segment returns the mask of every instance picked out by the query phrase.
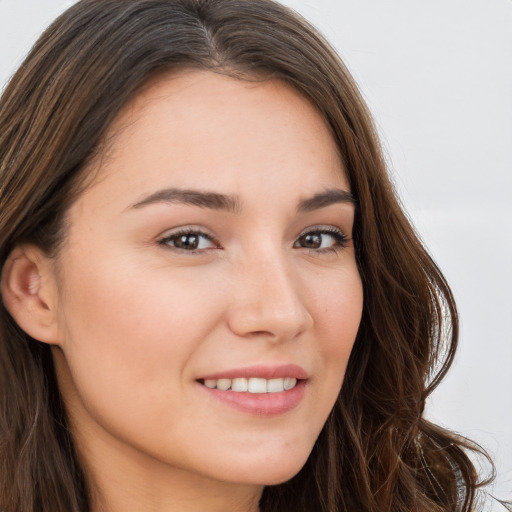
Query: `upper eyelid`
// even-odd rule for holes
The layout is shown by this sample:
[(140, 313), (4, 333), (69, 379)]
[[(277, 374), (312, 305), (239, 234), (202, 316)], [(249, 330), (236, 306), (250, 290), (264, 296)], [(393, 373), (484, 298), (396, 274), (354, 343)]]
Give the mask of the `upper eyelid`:
[(337, 233), (343, 235), (348, 239), (350, 236), (345, 230), (337, 226), (331, 225), (316, 225), (318, 226), (313, 226), (306, 228), (300, 232), (297, 238), (309, 233), (321, 232), (330, 233)]
[[(216, 236), (211, 230), (203, 227), (192, 225), (185, 225), (168, 229), (158, 236), (160, 239), (184, 233), (199, 234), (207, 236), (215, 240)], [(347, 232), (341, 227), (333, 225), (315, 225), (309, 226), (300, 231), (298, 235), (295, 236), (299, 237), (310, 232), (338, 232), (348, 236)]]
[[(184, 233), (199, 234), (211, 237), (212, 238), (217, 238), (209, 229), (202, 227), (191, 225), (185, 225), (178, 227), (169, 229), (163, 232), (158, 238), (164, 238)], [(315, 232), (337, 232), (347, 234), (345, 230), (338, 226), (332, 225), (312, 225), (300, 231), (297, 237), (299, 237), (306, 233)]]
[(185, 225), (180, 227), (172, 228), (168, 229), (160, 234), (157, 238), (161, 240), (167, 238), (183, 234), (197, 234), (209, 237), (213, 240), (217, 237), (209, 230), (205, 228), (193, 225), (189, 226)]
[(309, 234), (316, 234), (314, 233), (326, 234), (338, 239), (343, 240), (343, 243), (351, 241), (351, 237), (343, 230), (339, 228), (332, 226), (334, 227), (323, 227), (319, 228), (307, 229), (300, 234), (296, 239), (297, 240)]

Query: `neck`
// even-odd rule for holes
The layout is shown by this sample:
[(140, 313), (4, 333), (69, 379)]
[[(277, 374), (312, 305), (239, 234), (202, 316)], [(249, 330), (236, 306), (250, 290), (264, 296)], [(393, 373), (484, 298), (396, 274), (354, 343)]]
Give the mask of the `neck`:
[[(237, 500), (232, 497), (226, 500), (226, 496), (206, 496), (203, 488), (197, 490), (187, 498), (180, 490), (180, 496), (165, 497), (161, 496), (148, 495), (144, 495), (142, 500), (140, 495), (134, 496), (135, 493), (129, 492), (125, 495), (119, 495), (122, 489), (118, 489), (115, 494), (111, 494), (108, 499), (99, 496), (93, 498), (91, 512), (124, 512), (127, 510), (135, 510), (142, 512), (196, 512), (199, 510), (205, 510), (213, 512), (225, 512), (228, 510), (231, 512), (259, 512), (258, 500), (252, 501), (244, 498)], [(198, 492), (202, 493), (200, 500), (198, 497)]]
[(175, 474), (165, 487), (157, 486), (153, 480), (149, 486), (147, 481), (127, 483), (126, 474), (121, 478), (114, 478), (93, 488), (91, 512), (124, 512), (128, 510), (137, 510), (137, 512), (196, 512), (201, 509), (210, 512), (259, 512), (258, 502), (262, 491), (255, 493), (253, 489), (241, 489), (237, 487), (206, 485), (204, 481), (191, 482), (188, 477), (185, 485), (181, 485)]
[[(74, 407), (68, 407), (69, 419), (78, 456), (86, 477), (91, 499), (91, 512), (125, 512), (130, 509), (139, 512), (195, 512), (199, 511), (218, 512), (259, 512), (259, 499), (263, 491), (263, 485), (240, 483), (233, 481), (237, 474), (218, 477), (207, 472), (213, 468), (206, 467), (204, 471), (190, 471), (194, 465), (188, 460), (179, 460), (179, 466), (160, 459), (157, 454), (151, 455), (113, 435), (101, 427), (88, 415), (83, 413), (80, 401), (74, 400)], [(71, 380), (68, 374), (61, 371), (59, 376), (61, 382), (66, 379)], [(71, 390), (67, 397), (74, 392), (74, 386), (68, 385), (66, 389)], [(82, 419), (80, 423), (74, 419), (80, 412)]]
[(163, 462), (122, 446), (115, 447), (116, 441), (109, 440), (109, 447), (104, 449), (98, 444), (85, 447), (78, 442), (79, 453), (88, 455), (81, 457), (91, 492), (91, 512), (124, 512), (128, 510), (137, 510), (137, 512), (196, 512), (201, 509), (210, 512), (258, 512), (263, 486), (235, 483), (216, 479), (171, 466)]

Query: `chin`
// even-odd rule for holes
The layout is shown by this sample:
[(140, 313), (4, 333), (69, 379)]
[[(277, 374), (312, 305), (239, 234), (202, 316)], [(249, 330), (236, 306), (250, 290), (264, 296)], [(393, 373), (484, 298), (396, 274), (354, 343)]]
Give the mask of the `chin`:
[(239, 480), (245, 484), (269, 486), (278, 485), (286, 482), (298, 474), (305, 464), (309, 456), (309, 452), (306, 454), (300, 455), (296, 453), (282, 456), (278, 461), (273, 456), (264, 463), (249, 465), (243, 467), (236, 471)]

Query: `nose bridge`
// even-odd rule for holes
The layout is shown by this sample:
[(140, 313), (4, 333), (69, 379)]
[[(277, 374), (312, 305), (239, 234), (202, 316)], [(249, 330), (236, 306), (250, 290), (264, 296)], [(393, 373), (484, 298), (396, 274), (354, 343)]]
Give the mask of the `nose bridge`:
[(240, 259), (237, 266), (236, 292), (230, 314), (230, 327), (237, 334), (243, 336), (250, 336), (259, 335), (275, 340), (293, 339), (306, 329), (312, 323), (312, 318), (303, 300), (299, 281), (294, 273), (290, 259), (282, 251), (260, 250)]

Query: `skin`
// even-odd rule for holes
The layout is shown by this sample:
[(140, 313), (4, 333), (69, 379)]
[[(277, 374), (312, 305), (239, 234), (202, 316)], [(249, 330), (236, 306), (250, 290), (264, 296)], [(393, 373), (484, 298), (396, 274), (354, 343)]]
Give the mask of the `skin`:
[[(109, 154), (95, 165), (95, 180), (69, 210), (67, 239), (55, 262), (31, 248), (17, 255), (21, 290), (38, 298), (48, 328), (37, 338), (52, 344), (60, 388), (66, 404), (78, 449), (94, 492), (93, 511), (255, 511), (264, 486), (283, 482), (295, 475), (305, 463), (337, 397), (361, 317), (363, 294), (351, 237), (355, 205), (345, 201), (298, 212), (298, 203), (328, 189), (351, 190), (334, 141), (322, 117), (302, 96), (276, 79), (253, 84), (206, 71), (188, 71), (154, 80), (122, 112), (111, 128), (113, 138)], [(302, 366), (308, 374), (303, 399), (290, 411), (269, 417), (241, 411), (211, 397), (197, 380), (208, 374), (256, 365), (291, 364)], [(133, 207), (155, 192), (167, 188), (213, 192), (236, 197), (237, 207), (234, 211), (161, 200)], [(194, 250), (176, 246), (177, 237), (168, 238), (184, 227), (189, 231), (187, 242), (201, 242)], [(312, 233), (315, 244), (305, 243), (304, 233)], [(330, 233), (343, 232), (344, 241)], [(23, 257), (33, 264), (23, 266)]]

